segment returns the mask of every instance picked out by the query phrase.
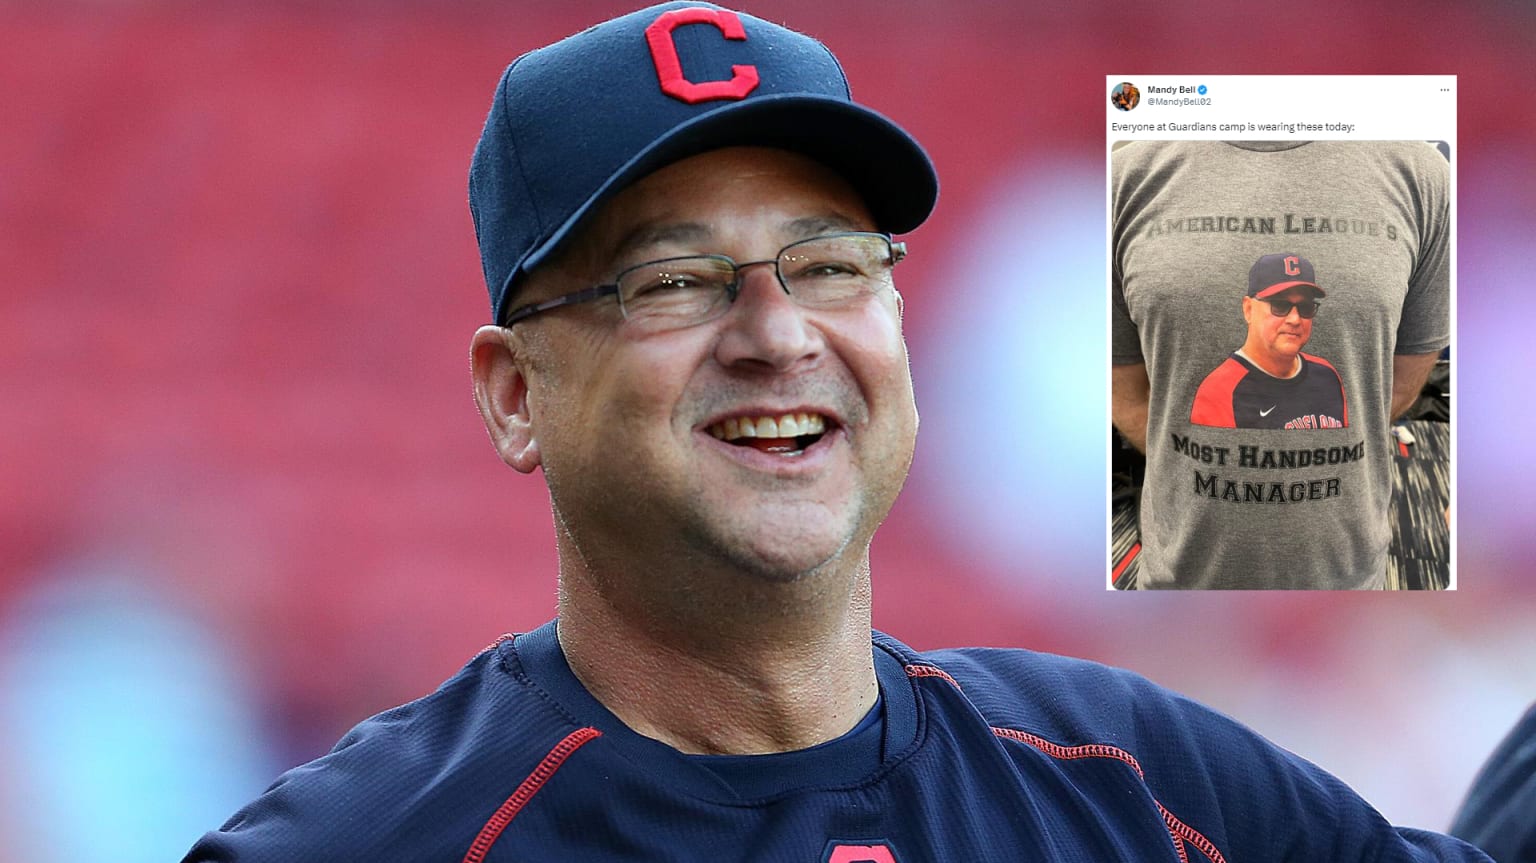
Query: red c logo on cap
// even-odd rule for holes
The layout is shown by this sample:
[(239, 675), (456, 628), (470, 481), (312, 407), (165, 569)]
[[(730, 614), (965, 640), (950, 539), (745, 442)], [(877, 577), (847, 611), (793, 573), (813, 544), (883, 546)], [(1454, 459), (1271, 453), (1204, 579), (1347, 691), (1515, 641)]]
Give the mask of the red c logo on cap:
[(1299, 258), (1294, 256), (1289, 256), (1284, 259), (1284, 274), (1291, 276), (1296, 276), (1300, 275), (1300, 271), (1298, 267), (1299, 263)]
[(702, 8), (687, 8), (665, 12), (646, 28), (646, 37), (662, 91), (672, 97), (690, 104), (713, 100), (741, 100), (759, 85), (757, 67), (750, 65), (732, 65), (733, 77), (726, 81), (691, 82), (684, 77), (672, 32), (682, 25), (705, 23), (714, 25), (727, 40), (746, 41), (746, 33), (738, 17), (733, 11)]

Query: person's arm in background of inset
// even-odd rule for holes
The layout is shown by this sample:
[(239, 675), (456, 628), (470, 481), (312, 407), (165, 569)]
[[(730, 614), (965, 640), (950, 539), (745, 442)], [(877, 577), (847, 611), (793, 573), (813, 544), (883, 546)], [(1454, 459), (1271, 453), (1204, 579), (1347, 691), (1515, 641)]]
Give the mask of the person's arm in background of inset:
[(1147, 424), (1149, 407), (1150, 383), (1145, 363), (1112, 365), (1111, 419), (1114, 425), (1126, 439), (1140, 452), (1146, 453)]
[(1123, 155), (1118, 144), (1111, 158), (1111, 173), (1112, 177), (1110, 273), (1111, 277), (1111, 422), (1125, 439), (1139, 452), (1146, 454), (1150, 388), (1150, 379), (1140, 340), (1139, 327), (1131, 312), (1126, 296), (1121, 243), (1124, 222), (1128, 219), (1127, 205), (1120, 186), (1125, 181)]
[(1423, 354), (1397, 354), (1393, 356), (1392, 373), (1391, 419), (1395, 420), (1401, 417), (1417, 400), (1438, 358), (1439, 353), (1427, 353)]
[(1441, 350), (1449, 344), (1451, 228), (1449, 215), (1450, 191), (1449, 166), (1443, 155), (1427, 145), (1424, 153), (1419, 154), (1413, 177), (1418, 191), (1420, 230), (1420, 242), (1413, 272), (1410, 278), (1394, 343), (1391, 418), (1396, 420), (1416, 401)]

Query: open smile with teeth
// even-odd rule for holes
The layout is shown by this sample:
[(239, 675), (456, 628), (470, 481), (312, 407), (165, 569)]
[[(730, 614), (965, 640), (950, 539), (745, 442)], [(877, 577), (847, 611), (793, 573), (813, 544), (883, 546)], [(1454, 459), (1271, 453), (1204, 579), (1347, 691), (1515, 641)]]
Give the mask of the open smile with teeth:
[(784, 455), (797, 455), (820, 439), (827, 429), (827, 419), (819, 413), (796, 413), (777, 416), (753, 416), (733, 417), (713, 424), (706, 429), (714, 438), (739, 446), (750, 446), (762, 451)]

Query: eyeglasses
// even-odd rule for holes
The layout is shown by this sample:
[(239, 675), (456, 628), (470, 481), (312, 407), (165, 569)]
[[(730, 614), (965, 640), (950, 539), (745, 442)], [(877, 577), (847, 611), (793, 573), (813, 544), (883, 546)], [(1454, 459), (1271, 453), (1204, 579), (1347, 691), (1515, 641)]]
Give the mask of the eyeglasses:
[(1305, 300), (1294, 302), (1283, 299), (1265, 299), (1270, 308), (1273, 315), (1283, 317), (1288, 316), (1289, 312), (1294, 307), (1302, 319), (1313, 319), (1320, 304), (1314, 300)]
[(738, 297), (742, 270), (750, 266), (772, 264), (781, 287), (801, 306), (811, 308), (838, 308), (891, 286), (890, 270), (906, 256), (906, 243), (894, 242), (888, 234), (869, 232), (843, 232), (806, 239), (785, 246), (773, 259), (737, 263), (725, 255), (702, 255), (670, 258), (643, 263), (620, 272), (612, 284), (601, 285), (517, 308), (508, 315), (504, 327), (555, 308), (616, 296), (625, 321), (653, 329), (681, 328), (704, 323), (723, 314)]

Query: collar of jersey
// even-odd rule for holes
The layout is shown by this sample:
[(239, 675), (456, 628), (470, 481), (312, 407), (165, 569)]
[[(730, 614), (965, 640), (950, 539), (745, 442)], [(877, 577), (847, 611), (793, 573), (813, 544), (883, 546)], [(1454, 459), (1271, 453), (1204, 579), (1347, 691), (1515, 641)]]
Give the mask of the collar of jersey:
[(885, 714), (881, 761), (874, 769), (861, 757), (855, 741), (834, 740), (815, 748), (814, 772), (806, 770), (805, 750), (761, 757), (763, 770), (781, 780), (775, 783), (753, 783), (760, 789), (766, 784), (778, 786), (778, 792), (748, 800), (715, 773), (674, 748), (634, 732), (590, 694), (571, 672), (558, 642), (555, 620), (501, 644), (498, 648), (507, 667), (550, 696), (578, 727), (593, 726), (604, 734), (597, 742), (654, 774), (656, 781), (673, 789), (703, 799), (736, 804), (758, 803), (805, 791), (858, 787), (876, 781), (911, 754), (920, 738), (923, 716), (914, 685), (905, 672), (910, 650), (877, 632), (871, 646)]
[(1235, 350), (1230, 356), (1251, 371), (1260, 375), (1270, 383), (1278, 387), (1291, 387), (1300, 386), (1308, 374), (1308, 364), (1305, 354), (1299, 354), (1302, 358), (1300, 368), (1296, 374), (1288, 378), (1280, 378), (1272, 375)]

